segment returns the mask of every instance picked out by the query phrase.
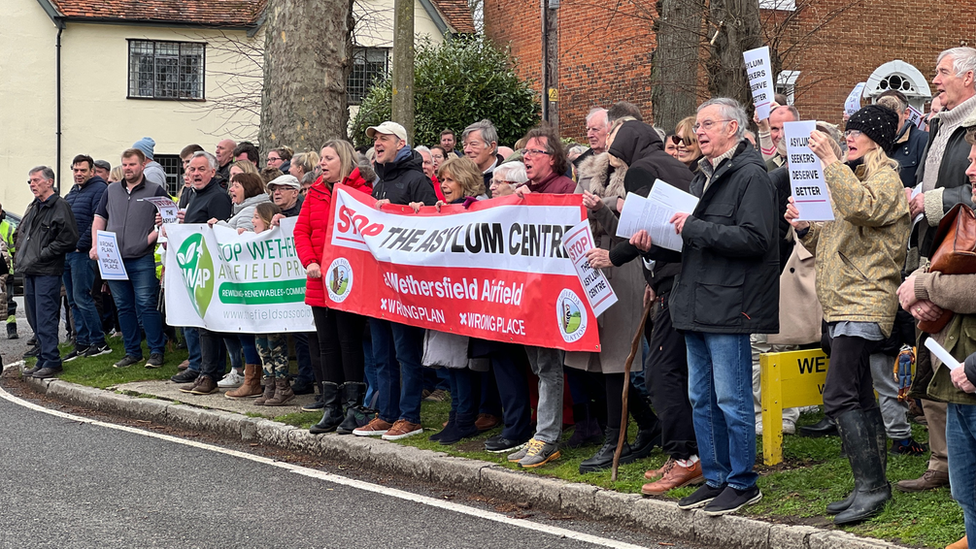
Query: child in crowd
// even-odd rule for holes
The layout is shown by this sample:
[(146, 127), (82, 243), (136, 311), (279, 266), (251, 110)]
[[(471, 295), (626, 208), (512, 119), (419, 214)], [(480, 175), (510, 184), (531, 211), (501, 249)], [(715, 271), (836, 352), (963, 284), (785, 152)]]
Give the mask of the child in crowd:
[[(288, 355), (286, 339), (282, 334), (261, 334), (256, 336), (255, 340), (263, 365), (263, 377), (264, 393), (253, 402), (259, 406), (281, 406), (294, 399), (294, 394), (288, 381)], [(258, 204), (251, 219), (255, 233), (260, 233), (269, 229), (275, 214), (281, 213), (281, 209), (274, 203), (267, 202)], [(240, 227), (237, 232), (242, 235), (247, 229)]]

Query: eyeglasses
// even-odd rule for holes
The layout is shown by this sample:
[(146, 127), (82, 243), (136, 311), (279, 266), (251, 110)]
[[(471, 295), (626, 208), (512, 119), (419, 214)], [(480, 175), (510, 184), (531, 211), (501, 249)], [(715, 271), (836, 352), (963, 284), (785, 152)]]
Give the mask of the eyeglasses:
[(492, 179), (491, 181), (491, 185), (495, 185), (508, 184), (515, 185), (518, 183), (514, 181), (501, 180), (497, 179)]
[(732, 121), (729, 119), (724, 119), (720, 120), (706, 120), (700, 123), (693, 124), (692, 130), (696, 132), (702, 127), (705, 131), (710, 131), (714, 126), (716, 124), (720, 122), (727, 122)]
[(269, 162), (281, 160), (281, 158), (279, 157), (275, 157), (269, 156), (267, 159)]
[(533, 149), (522, 149), (518, 152), (524, 157), (543, 155), (550, 155), (553, 154), (545, 150)]
[(670, 138), (671, 142), (676, 146), (683, 144), (687, 147), (692, 146), (692, 140), (689, 138), (683, 138), (677, 135), (671, 135)]
[(849, 130), (845, 131), (845, 138), (851, 138), (856, 139), (862, 135), (862, 132), (858, 130)]

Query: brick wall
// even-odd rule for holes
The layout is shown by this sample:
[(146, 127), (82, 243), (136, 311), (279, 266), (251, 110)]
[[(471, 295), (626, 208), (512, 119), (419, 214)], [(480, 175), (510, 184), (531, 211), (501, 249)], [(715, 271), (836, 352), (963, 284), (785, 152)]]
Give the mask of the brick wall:
[[(782, 69), (802, 71), (796, 85), (795, 103), (803, 117), (841, 123), (844, 102), (853, 87), (885, 62), (900, 59), (915, 66), (930, 82), (938, 53), (946, 48), (976, 44), (976, 0), (917, 2), (910, 0), (816, 0), (789, 21), (775, 46), (782, 59)], [(649, 0), (600, 3), (589, 0), (563, 0), (559, 12), (560, 22), (559, 121), (561, 134), (585, 141), (584, 116), (592, 106), (607, 106), (618, 100), (628, 100), (640, 106), (647, 120), (652, 120), (650, 77), (654, 39), (646, 9), (654, 4)], [(542, 52), (539, 2), (508, 0), (485, 0), (485, 33), (500, 45), (510, 45), (514, 56), (519, 60), (519, 75), (534, 80), (535, 89), (540, 89)], [(769, 33), (775, 21), (784, 21), (783, 13), (763, 12)], [(840, 10), (842, 14), (823, 25), (823, 21)]]

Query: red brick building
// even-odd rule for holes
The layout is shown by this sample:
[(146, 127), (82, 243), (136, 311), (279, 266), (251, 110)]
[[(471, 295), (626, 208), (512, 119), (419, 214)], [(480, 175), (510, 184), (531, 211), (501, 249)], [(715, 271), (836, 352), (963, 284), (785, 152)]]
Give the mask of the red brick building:
[[(864, 96), (876, 94), (889, 85), (901, 87), (917, 107), (927, 103), (937, 54), (944, 49), (976, 43), (976, 0), (918, 2), (907, 0), (760, 0), (762, 7), (795, 8), (778, 10), (766, 9), (761, 11), (765, 35), (778, 37), (774, 44), (783, 64), (777, 88), (790, 93), (803, 118), (815, 118), (841, 123), (844, 101), (858, 82), (868, 81)], [(606, 106), (618, 100), (628, 100), (640, 106), (647, 119), (651, 119), (651, 57), (655, 44), (651, 17), (655, 15), (655, 0), (623, 0), (601, 3), (588, 0), (562, 0), (559, 10), (559, 124), (562, 135), (584, 138), (584, 116), (592, 106)], [(540, 88), (542, 55), (541, 44), (541, 4), (516, 0), (484, 0), (485, 33), (499, 45), (509, 45), (519, 64), (518, 72)], [(701, 68), (689, 67), (700, 72), (699, 100), (706, 99), (707, 89)]]

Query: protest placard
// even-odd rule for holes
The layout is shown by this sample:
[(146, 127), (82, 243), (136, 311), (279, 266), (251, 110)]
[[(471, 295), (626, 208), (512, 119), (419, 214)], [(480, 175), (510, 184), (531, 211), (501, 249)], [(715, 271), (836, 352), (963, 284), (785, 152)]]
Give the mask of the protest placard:
[(848, 116), (851, 116), (861, 108), (861, 99), (866, 82), (859, 82), (854, 88), (849, 95), (845, 102), (845, 111)]
[(607, 278), (601, 270), (593, 268), (587, 259), (586, 252), (595, 248), (595, 240), (588, 220), (584, 220), (572, 228), (563, 240), (562, 244), (572, 261), (583, 287), (585, 295), (593, 311), (595, 316), (599, 316), (612, 305), (617, 302), (617, 298)]
[(742, 52), (758, 120), (764, 120), (769, 118), (770, 109), (775, 93), (772, 77), (772, 71), (768, 46)]
[(97, 241), (96, 251), (98, 258), (98, 265), (101, 276), (103, 280), (129, 280), (123, 263), (118, 245), (117, 237), (114, 232), (102, 231), (96, 231)]
[(165, 286), (166, 320), (169, 325), (200, 327), (219, 332), (270, 333), (315, 331), (311, 309), (304, 301), (306, 289), (306, 273), (298, 258), (294, 242), (294, 228), (297, 218), (282, 219), (279, 226), (260, 233), (246, 232), (239, 235), (236, 229), (217, 225), (211, 228), (206, 224), (171, 224), (167, 226), (168, 246), (166, 255)]
[(157, 209), (162, 219), (162, 224), (174, 223), (178, 223), (178, 206), (168, 197), (156, 196), (139, 199), (153, 204)]
[(524, 198), (515, 195), (475, 202), (466, 209), (459, 205), (442, 206), (440, 212), (426, 207), (417, 215), (409, 207), (387, 206), (377, 211), (372, 197), (337, 186), (332, 199), (332, 214), (321, 264), (329, 307), (419, 327), (497, 341), (578, 351), (600, 352), (596, 319), (568, 253), (562, 247), (563, 238), (585, 217), (581, 195), (528, 194)]
[(924, 130), (925, 121), (924, 118), (924, 114), (918, 109), (910, 105), (908, 106), (909, 116), (908, 120), (917, 127)]
[(684, 244), (681, 235), (677, 234), (674, 225), (669, 221), (677, 213), (693, 213), (698, 203), (698, 198), (657, 178), (646, 199), (634, 193), (628, 193), (619, 219), (616, 237), (629, 238), (641, 229), (648, 232), (653, 245), (680, 252)]
[(832, 221), (834, 217), (820, 159), (810, 149), (808, 144), (809, 136), (816, 128), (816, 121), (784, 122), (784, 138), (786, 142), (789, 175), (794, 203), (799, 213), (799, 221)]

